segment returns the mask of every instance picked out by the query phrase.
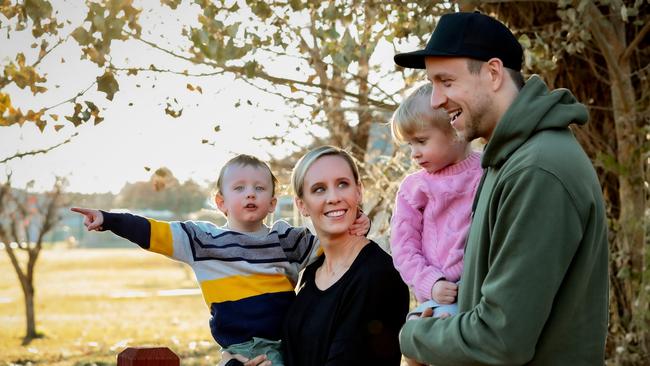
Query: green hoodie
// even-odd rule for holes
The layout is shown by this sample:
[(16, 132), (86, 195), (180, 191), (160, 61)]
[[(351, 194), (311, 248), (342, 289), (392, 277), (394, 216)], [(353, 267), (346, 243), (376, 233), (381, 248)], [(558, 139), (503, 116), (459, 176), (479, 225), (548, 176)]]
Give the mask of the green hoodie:
[(608, 316), (608, 263), (607, 228), (604, 203), (598, 179), (590, 161), (568, 128), (569, 123), (585, 124), (588, 118), (586, 108), (566, 89), (550, 91), (539, 77), (532, 76), (497, 125), (483, 155), (482, 164), (485, 171), (475, 202), (475, 208), (465, 253), (465, 265), (458, 297), (460, 314), (446, 319), (419, 319), (407, 321), (400, 334), (401, 349), (406, 356), (432, 365), (539, 365), (550, 366), (603, 365)]

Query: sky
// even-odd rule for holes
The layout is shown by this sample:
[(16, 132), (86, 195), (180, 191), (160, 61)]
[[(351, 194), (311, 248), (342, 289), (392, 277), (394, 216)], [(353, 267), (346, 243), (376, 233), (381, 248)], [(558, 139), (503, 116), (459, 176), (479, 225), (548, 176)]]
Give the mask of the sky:
[[(46, 153), (13, 160), (0, 167), (0, 182), (10, 173), (14, 186), (21, 187), (33, 180), (35, 190), (45, 190), (51, 187), (57, 176), (67, 177), (69, 192), (117, 192), (128, 182), (148, 180), (158, 167), (168, 167), (181, 182), (190, 179), (207, 186), (216, 179), (220, 166), (236, 153), (248, 153), (267, 160), (273, 154), (280, 157), (288, 152), (283, 148), (271, 148), (265, 143), (252, 139), (273, 132), (275, 122), (282, 122), (289, 111), (281, 98), (264, 93), (253, 87), (228, 75), (197, 78), (156, 73), (140, 73), (137, 78), (119, 77), (120, 90), (112, 101), (99, 103), (104, 121), (94, 127), (89, 123), (76, 128), (62, 118), (72, 110), (70, 104), (48, 111), (59, 116), (65, 127), (56, 133), (51, 124), (41, 133), (33, 123), (0, 128), (0, 160), (17, 153), (46, 148), (57, 144), (78, 133), (70, 142)], [(38, 70), (47, 74), (48, 85), (58, 85), (46, 93), (35, 96), (12, 85), (6, 89), (12, 94), (12, 103), (24, 111), (57, 104), (90, 85), (102, 71), (89, 61), (80, 59), (80, 51), (74, 40), (70, 39), (45, 58)], [(185, 11), (181, 8), (175, 11), (160, 7), (151, 12), (143, 12), (140, 17), (144, 36), (149, 28), (165, 37), (152, 40), (174, 43), (182, 42), (177, 23), (196, 24), (196, 12)], [(112, 47), (115, 65), (149, 65), (153, 58), (157, 64), (177, 70), (191, 69), (192, 65), (163, 57), (140, 43), (114, 42)], [(25, 46), (32, 42), (28, 30), (8, 37), (4, 28), (0, 33), (0, 59), (4, 63), (15, 58), (16, 52), (26, 52), (28, 64), (36, 58), (35, 50)], [(60, 10), (57, 17), (70, 19), (76, 25), (85, 17), (86, 9), (81, 1), (57, 1), (52, 4)], [(184, 114), (174, 119), (163, 112), (169, 95), (176, 98)], [(103, 95), (92, 88), (81, 100), (104, 100)], [(201, 87), (202, 93), (188, 90), (187, 84)], [(61, 34), (67, 34), (72, 28), (65, 27)]]

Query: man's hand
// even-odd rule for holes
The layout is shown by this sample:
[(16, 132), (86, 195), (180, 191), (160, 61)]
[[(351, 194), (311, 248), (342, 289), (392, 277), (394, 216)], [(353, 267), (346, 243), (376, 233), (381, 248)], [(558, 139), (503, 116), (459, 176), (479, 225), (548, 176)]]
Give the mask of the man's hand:
[(101, 231), (104, 218), (102, 213), (98, 210), (94, 209), (80, 208), (76, 207), (72, 207), (71, 211), (79, 213), (84, 215), (84, 224), (88, 231)]
[(231, 354), (224, 351), (221, 356), (222, 358), (218, 365), (219, 366), (223, 366), (227, 364), (232, 358), (238, 360), (246, 366), (272, 366), (272, 361), (268, 360), (266, 355), (259, 355), (251, 359), (247, 359), (247, 358), (241, 355), (237, 354)]
[(457, 297), (458, 285), (454, 283), (447, 281), (443, 280), (439, 280), (433, 285), (432, 292), (431, 290), (433, 300), (440, 304), (451, 304), (455, 302)]
[[(408, 366), (427, 366), (417, 361), (404, 356), (404, 360)], [(425, 318), (432, 317), (433, 315), (433, 309), (429, 308), (427, 308), (420, 314), (419, 318)]]

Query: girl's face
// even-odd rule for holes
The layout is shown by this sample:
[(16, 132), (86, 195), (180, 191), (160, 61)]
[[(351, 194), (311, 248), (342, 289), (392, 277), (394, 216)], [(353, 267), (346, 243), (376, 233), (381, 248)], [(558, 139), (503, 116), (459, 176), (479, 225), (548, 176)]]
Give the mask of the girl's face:
[(349, 235), (348, 228), (355, 221), (362, 195), (360, 185), (356, 182), (351, 168), (343, 157), (332, 155), (327, 155), (319, 158), (306, 171), (303, 184), (303, 197), (296, 197), (296, 203), (302, 214), (310, 217), (321, 241), (335, 237)]
[(466, 157), (468, 144), (460, 139), (454, 134), (446, 134), (438, 128), (432, 127), (428, 127), (418, 131), (412, 136), (407, 139), (408, 144), (411, 150), (411, 158), (423, 169), (430, 173), (436, 172), (450, 165), (460, 162)]

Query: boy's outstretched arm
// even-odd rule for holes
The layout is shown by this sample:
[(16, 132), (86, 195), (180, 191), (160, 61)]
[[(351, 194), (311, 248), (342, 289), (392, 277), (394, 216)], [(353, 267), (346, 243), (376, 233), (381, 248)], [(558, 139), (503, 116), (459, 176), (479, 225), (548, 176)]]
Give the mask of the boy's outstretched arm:
[(82, 208), (77, 207), (73, 207), (69, 210), (84, 215), (84, 224), (88, 231), (102, 231), (102, 226), (104, 219), (102, 212), (98, 210), (94, 209)]
[(176, 221), (170, 222), (160, 221), (128, 213), (115, 213), (86, 208), (72, 207), (71, 211), (84, 215), (84, 224), (89, 231), (109, 231), (136, 244), (146, 250), (164, 255), (176, 260), (187, 263), (191, 260), (190, 238), (185, 230), (184, 223)]
[[(163, 254), (172, 257), (173, 255), (173, 239), (170, 223), (153, 220), (141, 216), (125, 213), (116, 213), (106, 212), (94, 209), (82, 208), (75, 207), (70, 210), (84, 215), (84, 224), (89, 231), (104, 231), (108, 230), (119, 236), (137, 244), (144, 249)], [(186, 239), (186, 236), (180, 235), (179, 240)]]

